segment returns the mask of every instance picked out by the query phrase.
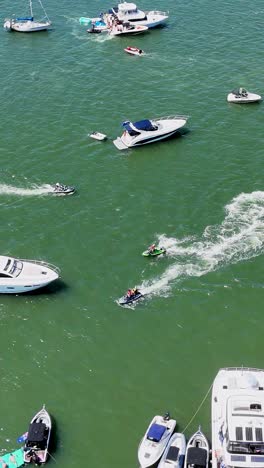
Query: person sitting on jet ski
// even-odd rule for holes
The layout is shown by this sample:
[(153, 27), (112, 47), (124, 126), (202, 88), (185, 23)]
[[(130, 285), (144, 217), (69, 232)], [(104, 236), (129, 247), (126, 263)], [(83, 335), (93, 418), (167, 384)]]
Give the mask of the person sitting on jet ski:
[(132, 289), (128, 289), (126, 296), (128, 298), (130, 298), (133, 294), (133, 290)]
[(149, 246), (148, 251), (149, 253), (153, 253), (156, 249), (156, 244), (153, 244)]

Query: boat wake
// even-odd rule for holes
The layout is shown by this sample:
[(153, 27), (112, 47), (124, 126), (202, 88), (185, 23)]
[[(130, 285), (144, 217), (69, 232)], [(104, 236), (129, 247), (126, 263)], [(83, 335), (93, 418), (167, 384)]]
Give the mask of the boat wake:
[(49, 194), (52, 192), (53, 188), (52, 186), (48, 184), (40, 185), (34, 185), (30, 188), (20, 188), (6, 184), (0, 184), (0, 195), (8, 195), (25, 196), (29, 196), (44, 195)]
[(177, 259), (177, 261), (168, 267), (163, 274), (159, 277), (149, 281), (145, 281), (137, 287), (145, 295), (168, 295), (172, 284), (183, 279), (190, 277), (199, 277), (225, 266), (247, 260), (262, 254), (264, 251), (264, 192), (260, 191), (256, 191), (248, 194), (242, 193), (233, 199), (230, 204), (225, 206), (226, 215), (223, 221), (220, 225), (210, 226), (206, 227), (200, 239), (196, 237), (188, 237), (181, 239), (173, 238), (169, 238), (164, 235), (159, 235), (159, 244), (166, 248), (167, 256), (171, 259)]

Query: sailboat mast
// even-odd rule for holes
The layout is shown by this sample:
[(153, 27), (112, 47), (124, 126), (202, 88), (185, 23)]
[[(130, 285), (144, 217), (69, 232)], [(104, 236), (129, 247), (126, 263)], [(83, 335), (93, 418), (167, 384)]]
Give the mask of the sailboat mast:
[(33, 17), (32, 4), (32, 0), (29, 0), (30, 10), (31, 17)]

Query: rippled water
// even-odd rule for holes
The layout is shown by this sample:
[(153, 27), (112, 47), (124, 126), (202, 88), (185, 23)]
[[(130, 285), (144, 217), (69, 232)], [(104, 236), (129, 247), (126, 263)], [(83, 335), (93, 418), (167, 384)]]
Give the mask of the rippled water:
[[(56, 264), (62, 271), (61, 280), (47, 289), (27, 296), (4, 296), (0, 298), (1, 347), (2, 419), (0, 438), (3, 451), (16, 449), (16, 437), (26, 431), (30, 417), (45, 403), (56, 421), (56, 443), (51, 453), (63, 467), (84, 464), (99, 467), (137, 466), (137, 446), (152, 415), (170, 410), (182, 430), (189, 422), (210, 386), (218, 368), (240, 364), (262, 368), (262, 327), (264, 215), (263, 164), (263, 105), (238, 106), (226, 103), (227, 92), (240, 85), (263, 95), (262, 45), (264, 8), (261, 0), (212, 2), (208, 0), (151, 3), (147, 0), (141, 8), (170, 10), (168, 26), (133, 38), (109, 38), (105, 35), (89, 35), (77, 19), (82, 16), (95, 16), (112, 5), (103, 0), (88, 4), (82, 0), (77, 4), (64, 0), (56, 4), (46, 0), (45, 7), (53, 23), (53, 31), (29, 35), (1, 32), (0, 76), (1, 80), (1, 163), (0, 174), (1, 252), (23, 258), (41, 259)], [(187, 130), (182, 137), (120, 153), (110, 141), (121, 133), (121, 121), (175, 114), (189, 115)], [(147, 295), (145, 299), (131, 308), (118, 307), (117, 301), (129, 287), (136, 285)], [(210, 398), (187, 430), (187, 437), (200, 425), (210, 438)], [(49, 197), (46, 190), (57, 181), (76, 186), (77, 194), (71, 197)], [(4, 0), (1, 7), (1, 20), (13, 13), (19, 15), (27, 13), (22, 0), (11, 3)], [(156, 259), (142, 258), (141, 253), (153, 241), (167, 248), (167, 255)], [(140, 47), (147, 53), (143, 58), (130, 56), (122, 50), (128, 45)], [(101, 131), (109, 136), (106, 142), (93, 141), (88, 135), (93, 131)]]

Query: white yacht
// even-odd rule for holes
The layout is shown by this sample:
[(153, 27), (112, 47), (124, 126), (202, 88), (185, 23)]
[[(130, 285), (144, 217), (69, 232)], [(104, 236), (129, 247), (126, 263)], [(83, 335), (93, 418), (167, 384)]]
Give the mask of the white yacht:
[(229, 93), (227, 97), (227, 101), (233, 103), (242, 103), (240, 104), (259, 102), (263, 98), (259, 95), (254, 93), (249, 92), (244, 88), (239, 87), (241, 88), (234, 90), (230, 93)]
[(12, 293), (14, 294), (23, 293), (43, 287), (56, 280), (59, 276), (60, 271), (57, 267), (41, 261), (16, 259), (12, 257), (4, 256), (0, 256), (0, 293)]
[(175, 428), (176, 424), (176, 420), (170, 418), (169, 412), (162, 416), (157, 415), (153, 418), (145, 434), (140, 443), (138, 450), (138, 458), (141, 468), (146, 468), (151, 466), (159, 460), (164, 451)]
[(218, 373), (213, 383), (212, 396), (212, 468), (264, 468), (264, 370), (252, 368), (222, 368)]
[(164, 117), (156, 119), (138, 121), (133, 123), (129, 121), (123, 122), (124, 131), (121, 137), (119, 137), (113, 141), (114, 145), (120, 150), (122, 150), (147, 144), (167, 138), (175, 134), (187, 123), (187, 116), (174, 116), (172, 117)]
[(148, 31), (148, 27), (147, 26), (139, 25), (133, 25), (128, 22), (123, 22), (123, 23), (115, 25), (112, 26), (109, 32), (109, 34), (113, 36), (136, 35), (144, 33)]
[(149, 28), (153, 28), (164, 24), (168, 18), (168, 14), (164, 12), (158, 11), (148, 11), (144, 12), (144, 11), (138, 9), (136, 4), (134, 3), (123, 2), (117, 5), (119, 6), (113, 8), (109, 10), (109, 14), (113, 15), (113, 16), (118, 18), (119, 21), (128, 21), (133, 24), (143, 25)]
[(183, 468), (184, 464), (184, 460), (186, 449), (186, 440), (184, 434), (180, 433), (174, 433), (170, 439), (166, 448), (158, 465), (158, 468)]
[(209, 464), (209, 443), (207, 439), (199, 427), (198, 431), (190, 438), (187, 444), (185, 457), (184, 468), (208, 468)]

